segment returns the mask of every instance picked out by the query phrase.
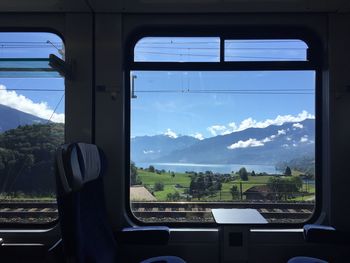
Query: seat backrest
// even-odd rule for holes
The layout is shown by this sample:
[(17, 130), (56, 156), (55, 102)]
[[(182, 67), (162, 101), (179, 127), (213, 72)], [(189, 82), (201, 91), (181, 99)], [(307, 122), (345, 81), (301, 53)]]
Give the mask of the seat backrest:
[(105, 206), (102, 174), (103, 168), (101, 161), (101, 154), (96, 145), (81, 143), (73, 143), (59, 147), (56, 157), (57, 161), (56, 173), (57, 191), (57, 199), (62, 238), (65, 254), (69, 262), (87, 263), (92, 262), (96, 263), (100, 262), (107, 263), (117, 262), (117, 254), (116, 243), (108, 220)]

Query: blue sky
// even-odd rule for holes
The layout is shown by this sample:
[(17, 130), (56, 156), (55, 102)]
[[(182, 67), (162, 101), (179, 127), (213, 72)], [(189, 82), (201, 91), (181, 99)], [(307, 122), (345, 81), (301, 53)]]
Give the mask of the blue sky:
[[(279, 123), (290, 120), (298, 121), (303, 118), (313, 116), (315, 111), (314, 95), (315, 75), (313, 71), (296, 71), (206, 72), (165, 71), (161, 72), (139, 72), (131, 73), (136, 76), (135, 89), (136, 99), (132, 99), (132, 136), (163, 134), (174, 135), (190, 135), (202, 138), (230, 132), (253, 126), (262, 127), (268, 123)], [(48, 119), (57, 105), (53, 121), (64, 121), (64, 99), (60, 102), (63, 94), (64, 84), (63, 78), (0, 78), (0, 103)], [(219, 38), (147, 38), (140, 41), (135, 48), (135, 56), (137, 61), (205, 61), (214, 62), (219, 60)], [(272, 60), (280, 60), (287, 58), (294, 60), (304, 60), (306, 55), (306, 43), (297, 40), (253, 41), (227, 41), (227, 60)], [(63, 45), (60, 37), (50, 33), (0, 33), (0, 58), (46, 58), (51, 54), (60, 55), (57, 49), (61, 49)], [(31, 91), (35, 89), (48, 89), (48, 91)]]
[[(213, 133), (210, 127), (215, 126), (227, 127), (234, 122), (236, 126), (250, 118), (258, 122), (264, 121), (268, 119), (275, 119), (278, 115), (285, 116), (297, 116), (305, 111), (314, 116), (314, 96), (313, 92), (315, 79), (314, 72), (310, 71), (300, 71), (296, 72), (288, 71), (272, 72), (251, 71), (248, 72), (133, 72), (137, 77), (135, 81), (135, 93), (137, 98), (132, 100), (132, 136), (161, 134), (169, 129), (177, 134), (188, 135), (199, 133), (206, 137), (224, 133), (227, 129), (222, 128), (221, 132)], [(214, 89), (219, 89), (223, 93), (212, 93)]]
[[(166, 134), (171, 136), (186, 135), (195, 135), (199, 138), (205, 138), (251, 127), (264, 127), (268, 124), (281, 124), (287, 121), (297, 122), (307, 118), (313, 118), (315, 113), (315, 73), (311, 71), (246, 71), (206, 72), (194, 71), (190, 72), (182, 71), (137, 71), (131, 73), (136, 77), (134, 91), (137, 98), (132, 99), (132, 136)], [(181, 62), (200, 61), (214, 62), (219, 60), (219, 43), (217, 38), (148, 38), (141, 40), (135, 47), (135, 61), (177, 61)], [(262, 61), (271, 60), (306, 60), (306, 44), (300, 40), (250, 41), (227, 41), (227, 60), (250, 61), (258, 60)]]
[[(5, 74), (0, 79), (0, 103), (46, 119), (51, 117), (53, 110), (57, 107), (52, 120), (60, 122), (64, 120), (64, 98), (61, 97), (64, 95), (64, 79), (59, 77), (41, 78), (36, 77), (30, 78), (13, 78), (8, 76), (12, 74)], [(50, 33), (0, 33), (0, 58), (48, 58), (49, 54), (54, 54), (61, 57), (57, 49), (62, 49), (63, 45), (62, 40), (54, 34)]]

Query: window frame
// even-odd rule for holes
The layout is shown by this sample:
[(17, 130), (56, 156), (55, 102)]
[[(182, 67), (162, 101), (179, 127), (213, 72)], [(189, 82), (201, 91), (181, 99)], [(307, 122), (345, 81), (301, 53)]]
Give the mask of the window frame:
[[(4, 223), (6, 222), (0, 223), (0, 228), (6, 230), (11, 229), (15, 229), (19, 231), (24, 230), (36, 230), (40, 229), (42, 232), (54, 230), (59, 223), (59, 214), (57, 211), (57, 218), (47, 223)], [(9, 27), (0, 27), (0, 33), (34, 33), (32, 34), (39, 33), (47, 33), (54, 34), (61, 39), (62, 43), (64, 46), (65, 50), (67, 50), (67, 45), (63, 33), (57, 29), (49, 27), (39, 27), (41, 28), (33, 27), (13, 27), (15, 28)], [(64, 125), (64, 141), (66, 141), (66, 125)], [(66, 98), (66, 84), (64, 80), (64, 93)], [(65, 116), (66, 114), (66, 106), (65, 108)], [(56, 183), (55, 186), (56, 188)]]
[[(124, 43), (124, 89), (125, 93), (124, 97), (125, 139), (125, 163), (126, 167), (125, 184), (126, 193), (125, 204), (127, 218), (136, 225), (150, 226), (151, 225), (165, 225), (171, 227), (187, 227), (185, 228), (214, 227), (218, 225), (214, 222), (210, 223), (206, 222), (145, 222), (138, 219), (132, 212), (130, 196), (130, 169), (131, 157), (130, 159), (131, 141), (130, 137), (131, 131), (131, 99), (130, 72), (138, 70), (147, 71), (174, 71), (178, 70), (187, 71), (266, 71), (270, 70), (279, 71), (292, 70), (296, 71), (309, 70), (315, 71), (315, 188), (315, 207), (312, 216), (302, 223), (269, 223), (265, 226), (257, 225), (250, 225), (255, 228), (289, 228), (301, 228), (304, 224), (313, 223), (318, 219), (322, 211), (322, 177), (323, 179), (322, 166), (323, 153), (322, 146), (323, 130), (322, 121), (322, 78), (323, 60), (322, 43), (316, 32), (304, 27), (280, 26), (224, 26), (220, 27), (208, 26), (203, 27), (199, 26), (173, 26), (151, 27), (145, 27), (139, 28), (132, 32)], [(134, 62), (134, 50), (137, 42), (145, 37), (220, 37), (220, 62)], [(308, 45), (306, 61), (225, 61), (224, 44), (226, 40), (260, 40), (287, 39), (296, 39), (304, 41)]]

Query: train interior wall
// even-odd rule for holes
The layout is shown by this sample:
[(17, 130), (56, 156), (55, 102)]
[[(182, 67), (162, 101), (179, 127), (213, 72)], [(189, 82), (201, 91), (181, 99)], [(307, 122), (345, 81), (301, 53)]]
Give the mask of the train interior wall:
[[(110, 221), (115, 231), (123, 227), (133, 225), (126, 212), (125, 165), (125, 114), (124, 110), (125, 94), (123, 60), (125, 42), (133, 30), (146, 26), (159, 27), (170, 26), (217, 27), (226, 26), (299, 26), (308, 28), (317, 33), (322, 41), (324, 53), (322, 96), (323, 155), (321, 163), (323, 172), (322, 185), (322, 212), (316, 223), (327, 223), (344, 230), (350, 230), (350, 207), (348, 203), (348, 187), (350, 183), (348, 159), (350, 155), (350, 125), (348, 116), (350, 112), (350, 50), (350, 5), (348, 1), (286, 1), (253, 1), (251, 6), (240, 1), (206, 1), (202, 4), (195, 1), (177, 3), (170, 1), (166, 3), (158, 1), (106, 1), (93, 1), (89, 6), (83, 1), (40, 1), (33, 5), (22, 1), (2, 1), (0, 5), (1, 9), (0, 24), (4, 30), (51, 30), (63, 36), (67, 50), (67, 59), (74, 64), (74, 78), (66, 80), (66, 141), (76, 141), (95, 142), (103, 149), (108, 159), (112, 160), (105, 180), (106, 198)], [(345, 262), (344, 258), (350, 258), (348, 246), (344, 245), (316, 244), (304, 243), (301, 229), (253, 229), (247, 248), (249, 262), (286, 262), (289, 258), (299, 255), (331, 258), (331, 262)], [(172, 228), (169, 246), (156, 246), (144, 245), (122, 246), (125, 252), (125, 262), (132, 262), (152, 256), (173, 254), (182, 257), (189, 262), (218, 262), (220, 257), (218, 228), (197, 228)], [(0, 229), (0, 236), (13, 246), (1, 246), (0, 252), (8, 263), (17, 258), (19, 262), (36, 262), (46, 259), (47, 255), (38, 256), (42, 245), (46, 248), (54, 245), (59, 238), (59, 230), (57, 226), (50, 229)], [(104, 91), (96, 90), (96, 86), (105, 86)], [(49, 260), (59, 259), (60, 252)], [(25, 249), (25, 244), (32, 246), (30, 251)]]

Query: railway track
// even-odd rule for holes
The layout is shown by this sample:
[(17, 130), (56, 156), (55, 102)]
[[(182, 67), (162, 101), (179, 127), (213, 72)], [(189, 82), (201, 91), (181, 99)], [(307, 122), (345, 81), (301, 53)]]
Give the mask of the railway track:
[(0, 218), (58, 218), (58, 213), (57, 206), (56, 202), (32, 202), (25, 201), (21, 202), (0, 202)]
[(136, 217), (143, 218), (159, 218), (163, 217), (168, 218), (211, 218), (211, 208), (251, 208), (256, 209), (268, 220), (274, 221), (279, 219), (298, 220), (304, 220), (308, 218), (312, 215), (314, 208), (314, 203), (309, 202), (297, 203), (277, 203), (255, 202), (132, 202), (132, 210)]
[[(157, 219), (159, 220), (173, 218), (186, 221), (186, 219), (199, 220), (202, 218), (208, 221), (212, 221), (211, 212), (211, 208), (252, 208), (257, 209), (268, 221), (285, 220), (305, 220), (311, 216), (314, 208), (314, 203), (307, 202), (299, 203), (277, 203), (255, 202), (170, 202), (132, 202), (132, 211), (136, 217), (148, 220)], [(56, 202), (10, 202), (0, 202), (0, 218), (17, 218), (21, 219), (32, 218), (50, 218), (51, 220), (58, 217), (57, 205)]]

